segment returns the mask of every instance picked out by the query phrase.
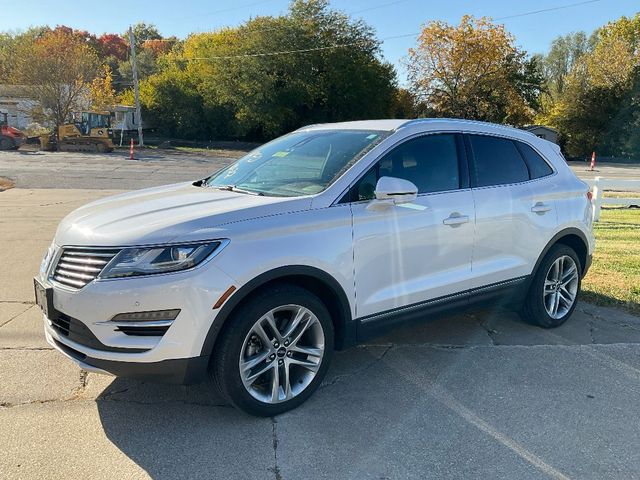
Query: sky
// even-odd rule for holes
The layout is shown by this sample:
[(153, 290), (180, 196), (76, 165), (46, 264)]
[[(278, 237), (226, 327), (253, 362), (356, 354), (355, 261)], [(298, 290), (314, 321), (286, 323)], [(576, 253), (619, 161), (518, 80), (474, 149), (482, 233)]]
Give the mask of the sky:
[[(497, 0), (330, 0), (331, 6), (364, 20), (375, 28), (380, 39), (418, 32), (421, 25), (431, 20), (440, 20), (457, 25), (462, 15), (489, 16), (502, 23), (515, 36), (517, 44), (530, 53), (545, 53), (553, 39), (559, 35), (581, 30), (589, 33), (598, 27), (623, 15), (631, 16), (640, 11), (640, 0), (539, 0), (533, 1)], [(36, 0), (9, 1), (0, 0), (0, 31), (25, 29), (30, 26), (63, 24), (71, 27), (90, 31), (97, 34), (123, 32), (131, 24), (142, 22), (155, 24), (163, 35), (183, 38), (192, 32), (214, 30), (224, 26), (232, 26), (258, 15), (277, 15), (286, 12), (290, 0), (180, 0), (148, 0), (129, 2), (92, 2)], [(404, 83), (404, 70), (401, 65), (401, 60), (415, 43), (416, 36), (390, 38), (382, 44), (383, 56), (399, 70), (400, 82)], [(557, 10), (535, 13), (531, 12), (565, 6)]]

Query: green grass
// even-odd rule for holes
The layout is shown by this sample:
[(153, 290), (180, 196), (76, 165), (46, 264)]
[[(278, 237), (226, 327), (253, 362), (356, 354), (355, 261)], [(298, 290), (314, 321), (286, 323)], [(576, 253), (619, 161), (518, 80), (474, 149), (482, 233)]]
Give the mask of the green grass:
[(584, 280), (582, 287), (583, 293), (582, 298), (586, 301), (601, 305), (623, 307), (633, 313), (640, 314), (640, 209), (618, 208), (602, 209), (599, 222), (594, 223), (594, 231), (596, 238), (596, 246), (592, 266)]
[(615, 198), (640, 198), (640, 192), (619, 192), (608, 191), (604, 192), (604, 198), (608, 198), (606, 197)]
[(185, 153), (202, 154), (212, 156), (222, 157), (234, 159), (238, 158), (246, 154), (248, 152), (241, 150), (213, 148), (189, 147), (185, 146), (177, 146), (172, 148), (176, 151)]

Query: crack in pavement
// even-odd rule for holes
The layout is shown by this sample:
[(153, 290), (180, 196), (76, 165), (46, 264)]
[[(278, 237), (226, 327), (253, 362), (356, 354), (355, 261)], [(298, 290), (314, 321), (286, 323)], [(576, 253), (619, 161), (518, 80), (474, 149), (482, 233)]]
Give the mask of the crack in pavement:
[(283, 480), (278, 464), (278, 460), (277, 451), (278, 447), (277, 426), (277, 420), (275, 417), (271, 417), (272, 427), (272, 444), (274, 452), (274, 466), (269, 469), (275, 476), (275, 480)]
[(8, 402), (0, 402), (0, 409), (6, 409), (23, 406), (28, 405), (39, 404), (43, 404), (57, 402), (62, 402), (67, 400), (65, 399), (47, 399), (43, 400), (31, 400), (23, 402), (14, 403)]
[(84, 392), (88, 383), (88, 374), (89, 372), (83, 369), (80, 369), (79, 376), (79, 386), (74, 389), (72, 393), (72, 398), (77, 398), (81, 396)]
[(166, 405), (175, 403), (185, 405), (189, 405), (205, 407), (226, 408), (233, 408), (232, 406), (225, 404), (219, 404), (200, 402), (195, 402), (176, 400), (172, 400), (156, 402), (148, 402), (136, 400), (111, 398), (99, 397), (95, 399), (90, 399), (84, 398), (75, 394), (67, 398), (46, 399), (32, 400), (14, 403), (10, 402), (0, 402), (0, 409), (7, 409), (38, 404), (59, 403), (65, 403), (77, 401), (97, 402), (100, 401), (118, 403), (128, 403), (147, 406), (156, 405)]
[(627, 328), (638, 331), (640, 331), (640, 324), (635, 325), (624, 321), (618, 321), (614, 319), (610, 318), (606, 318), (592, 311), (588, 308), (577, 308), (578, 311), (592, 318), (593, 321), (597, 321), (601, 322), (610, 323), (620, 327)]
[[(0, 328), (1, 328), (8, 324), (15, 319), (28, 311), (36, 305), (32, 304), (17, 314), (13, 316), (4, 322), (0, 324)], [(21, 305), (30, 305), (24, 303)]]
[(476, 315), (471, 314), (467, 314), (467, 317), (473, 320), (485, 331), (491, 342), (491, 344), (495, 346), (500, 344), (497, 342), (495, 337), (499, 332), (489, 327), (487, 320), (483, 320), (479, 319)]
[(589, 331), (590, 338), (591, 344), (595, 344), (596, 343), (594, 335), (594, 329), (595, 331), (594, 323), (593, 319), (592, 319), (588, 321)]
[[(322, 382), (318, 388), (318, 390), (335, 385), (344, 379), (355, 375), (359, 375), (364, 373), (370, 368), (378, 362), (384, 359), (388, 352), (392, 350), (397, 345), (389, 344), (384, 346), (386, 348), (380, 356), (372, 359), (370, 363), (365, 366), (354, 371), (338, 375), (329, 380)], [(367, 351), (367, 347), (381, 347), (377, 345), (370, 345), (368, 346), (361, 346), (357, 347)]]
[(52, 347), (0, 347), (0, 351), (47, 351), (54, 350), (54, 348)]

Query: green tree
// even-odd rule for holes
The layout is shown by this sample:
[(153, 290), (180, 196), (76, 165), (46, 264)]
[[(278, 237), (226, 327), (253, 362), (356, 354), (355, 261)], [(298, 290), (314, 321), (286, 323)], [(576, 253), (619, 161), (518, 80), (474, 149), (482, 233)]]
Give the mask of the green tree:
[(78, 36), (64, 29), (58, 29), (48, 32), (30, 44), (23, 44), (16, 52), (17, 58), (12, 80), (16, 83), (27, 85), (33, 98), (38, 101), (42, 110), (45, 122), (58, 126), (67, 120), (71, 112), (87, 104), (90, 82), (95, 78), (99, 63), (95, 51)]
[(416, 104), (416, 100), (409, 90), (402, 88), (398, 88), (395, 93), (393, 104), (391, 110), (391, 117), (409, 119), (416, 117), (420, 107)]
[(98, 110), (104, 110), (108, 111), (112, 106), (116, 104), (116, 93), (112, 83), (112, 75), (111, 68), (107, 65), (103, 65), (100, 70), (98, 75), (94, 78), (89, 87), (92, 108)]
[(547, 90), (552, 97), (556, 98), (564, 92), (565, 80), (579, 60), (590, 50), (589, 45), (590, 43), (585, 32), (576, 32), (560, 36), (553, 40), (548, 54), (541, 59), (547, 84)]
[(545, 106), (545, 120), (560, 131), (566, 151), (573, 156), (587, 156), (594, 150), (603, 155), (640, 157), (640, 13), (631, 18), (623, 17), (602, 27), (594, 33), (590, 47), (572, 66), (570, 73), (566, 75), (563, 90)]
[[(211, 132), (230, 137), (265, 140), (310, 123), (390, 116), (395, 94), (395, 74), (392, 67), (380, 59), (380, 49), (372, 28), (360, 21), (354, 21), (342, 13), (329, 9), (327, 0), (298, 0), (293, 2), (287, 15), (276, 17), (257, 17), (236, 28), (228, 28), (215, 32), (190, 35), (179, 52), (169, 55), (172, 69), (185, 72), (178, 83), (188, 82), (182, 90), (189, 99), (194, 91), (199, 95), (203, 108), (224, 124), (211, 127)], [(168, 84), (176, 86), (163, 72), (151, 77), (147, 83), (157, 89)]]
[[(162, 39), (162, 36), (155, 25), (140, 22), (140, 23), (135, 24), (132, 28), (135, 40), (135, 45), (137, 50), (141, 49), (144, 43), (149, 40), (158, 40)], [(128, 31), (123, 34), (123, 35), (128, 45), (129, 42), (129, 35)]]
[[(136, 52), (137, 65), (138, 69), (138, 78), (141, 80), (146, 78), (156, 73), (158, 69), (157, 60), (153, 52), (145, 49)], [(131, 64), (129, 59), (117, 62), (118, 79), (132, 85), (133, 77)]]
[(33, 43), (51, 30), (47, 27), (34, 27), (22, 32), (0, 32), (0, 84), (10, 83), (15, 70), (17, 62), (19, 58), (18, 52), (28, 50)]
[(537, 61), (527, 59), (526, 53), (515, 46), (515, 40), (502, 26), (494, 23), (488, 18), (477, 19), (465, 15), (458, 26), (452, 26), (442, 21), (431, 21), (423, 27), (415, 48), (410, 49), (407, 64), (412, 91), (426, 107), (428, 115), (466, 118), (518, 125), (526, 124), (533, 118), (542, 86), (542, 75)]

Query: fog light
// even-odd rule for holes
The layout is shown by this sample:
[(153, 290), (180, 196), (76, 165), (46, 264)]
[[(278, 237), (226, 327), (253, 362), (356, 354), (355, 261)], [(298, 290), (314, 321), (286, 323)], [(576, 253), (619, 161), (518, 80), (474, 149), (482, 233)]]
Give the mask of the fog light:
[(168, 321), (173, 321), (181, 311), (180, 309), (174, 309), (170, 310), (164, 310), (140, 312), (121, 313), (114, 316), (111, 320), (113, 322), (145, 322)]

